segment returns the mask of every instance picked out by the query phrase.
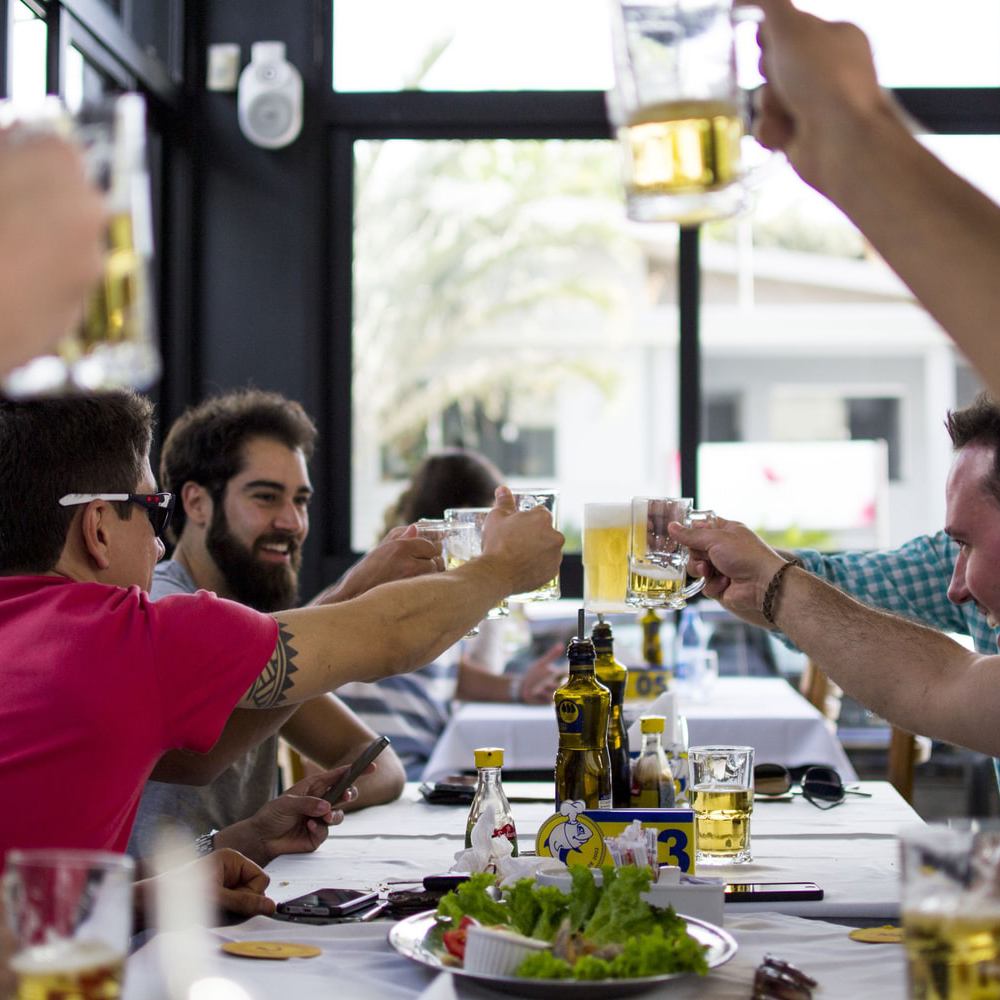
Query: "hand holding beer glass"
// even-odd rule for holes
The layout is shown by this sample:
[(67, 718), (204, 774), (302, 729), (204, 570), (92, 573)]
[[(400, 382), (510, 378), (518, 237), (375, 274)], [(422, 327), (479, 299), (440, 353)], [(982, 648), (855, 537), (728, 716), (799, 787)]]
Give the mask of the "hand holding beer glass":
[[(553, 527), (558, 529), (558, 491), (550, 489), (535, 489), (531, 490), (511, 490), (517, 511), (530, 510), (542, 505), (550, 512)], [(529, 592), (510, 595), (509, 600), (521, 602), (528, 602), (557, 600), (561, 596), (559, 575), (538, 588)]]
[(631, 513), (626, 602), (634, 607), (683, 609), (687, 600), (701, 591), (705, 584), (705, 578), (698, 578), (686, 586), (687, 566), (690, 555), (687, 547), (673, 540), (668, 533), (668, 525), (675, 521), (687, 526), (714, 523), (714, 512), (707, 510), (694, 510), (691, 498), (658, 498), (636, 497), (631, 500)]
[[(450, 569), (482, 555), (482, 530), (487, 517), (493, 508), (482, 508), (449, 508), (444, 511), (444, 521), (454, 531), (446, 538), (445, 551), (445, 561), (446, 569)], [(487, 618), (494, 619), (509, 616), (510, 612), (507, 600), (503, 599), (487, 613)], [(475, 634), (479, 630), (474, 630), (470, 635)]]
[(641, 222), (678, 222), (687, 226), (732, 215), (744, 208), (746, 200), (741, 159), (745, 133), (744, 99), (737, 83), (734, 19), (747, 20), (753, 16), (741, 11), (733, 13), (731, 0), (618, 0), (611, 4), (615, 86), (607, 95), (609, 117), (619, 136), (623, 155), (628, 217)]
[(721, 865), (745, 863), (751, 860), (750, 818), (753, 806), (753, 768), (754, 748), (746, 746), (701, 746), (690, 748), (688, 753), (689, 775), (688, 797), (695, 812), (696, 840), (696, 861), (698, 865)]
[(61, 998), (76, 1000), (115, 1000), (121, 995), (122, 977), (132, 923), (133, 860), (128, 856), (102, 852), (65, 849), (10, 850), (2, 881), (7, 920), (13, 932), (16, 950), (10, 964), (15, 974), (19, 1000)]

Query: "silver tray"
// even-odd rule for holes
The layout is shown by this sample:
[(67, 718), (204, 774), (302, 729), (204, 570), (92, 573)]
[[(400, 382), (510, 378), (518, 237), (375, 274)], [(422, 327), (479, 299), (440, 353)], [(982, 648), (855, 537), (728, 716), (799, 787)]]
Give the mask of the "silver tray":
[[(584, 981), (572, 980), (547, 980), (497, 976), (471, 972), (446, 965), (425, 940), (436, 925), (435, 911), (427, 911), (402, 920), (389, 929), (389, 942), (399, 954), (435, 971), (449, 972), (457, 977), (475, 982), (501, 992), (529, 998), (547, 998), (568, 994), (575, 1000), (606, 1000), (611, 997), (635, 995), (677, 979), (682, 979), (695, 974), (683, 972), (629, 979)], [(688, 933), (706, 947), (705, 958), (710, 969), (721, 966), (735, 954), (737, 945), (733, 937), (724, 930), (708, 922), (685, 916)]]

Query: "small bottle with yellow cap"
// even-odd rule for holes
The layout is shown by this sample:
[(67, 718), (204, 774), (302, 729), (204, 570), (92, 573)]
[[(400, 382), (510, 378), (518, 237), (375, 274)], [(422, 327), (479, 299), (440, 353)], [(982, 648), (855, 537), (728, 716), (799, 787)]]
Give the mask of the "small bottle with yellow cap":
[(495, 747), (474, 749), (475, 765), (478, 772), (477, 785), (467, 821), (465, 843), (466, 849), (472, 846), (471, 837), (473, 829), (483, 813), (492, 805), (494, 816), (494, 826), (491, 837), (506, 837), (512, 844), (514, 857), (518, 855), (518, 847), (516, 830), (509, 803), (503, 789), (501, 781), (501, 769), (503, 765), (504, 749)]
[(634, 808), (668, 808), (675, 806), (675, 789), (673, 773), (662, 744), (662, 737), (665, 727), (665, 717), (657, 715), (641, 716), (642, 749), (633, 766), (631, 788), (631, 803)]

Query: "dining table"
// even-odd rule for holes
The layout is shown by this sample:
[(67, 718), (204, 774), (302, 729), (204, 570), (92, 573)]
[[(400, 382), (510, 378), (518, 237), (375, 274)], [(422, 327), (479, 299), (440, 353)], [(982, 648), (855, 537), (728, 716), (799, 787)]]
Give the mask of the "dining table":
[[(782, 677), (719, 677), (709, 689), (696, 694), (678, 686), (678, 710), (686, 720), (689, 745), (721, 744), (754, 746), (757, 763), (768, 762), (793, 767), (809, 764), (822, 764), (834, 767), (845, 781), (854, 781), (857, 775), (836, 735), (836, 727)], [(552, 705), (465, 702), (453, 712), (423, 772), (424, 781), (471, 768), (475, 747), (498, 746), (505, 749), (505, 767), (510, 770), (528, 772), (551, 768), (557, 750), (558, 732)], [(656, 711), (656, 701), (625, 703), (627, 722), (646, 711)]]
[[(817, 1000), (877, 995), (883, 1000), (905, 997), (905, 962), (900, 944), (863, 944), (848, 938), (850, 925), (872, 925), (899, 919), (898, 832), (923, 821), (887, 782), (861, 782), (858, 788), (869, 796), (851, 796), (836, 808), (821, 811), (800, 796), (755, 800), (751, 823), (753, 860), (743, 865), (699, 870), (698, 874), (734, 881), (814, 881), (824, 889), (824, 899), (815, 902), (751, 904), (726, 903), (724, 925), (739, 945), (734, 958), (705, 977), (689, 976), (662, 984), (648, 995), (679, 1000), (747, 1000), (754, 970), (767, 952), (796, 965), (820, 982)], [(161, 932), (127, 959), (124, 1000), (175, 1000), (179, 970), (187, 967), (184, 1000), (388, 1000), (398, 998), (486, 1000), (501, 995), (458, 976), (428, 968), (399, 955), (387, 941), (392, 921), (348, 922), (319, 926), (287, 923), (260, 916), (241, 923), (193, 930)], [(351, 813), (314, 853), (281, 856), (267, 866), (270, 896), (280, 902), (322, 887), (373, 889), (383, 893), (410, 883), (417, 888), (424, 875), (447, 872), (463, 847), (468, 806), (429, 804), (411, 782), (397, 801)], [(522, 851), (531, 851), (538, 826), (553, 812), (551, 782), (507, 783)], [(225, 941), (288, 941), (317, 946), (318, 956), (265, 962), (222, 953)], [(563, 985), (557, 995), (572, 998), (572, 986)]]

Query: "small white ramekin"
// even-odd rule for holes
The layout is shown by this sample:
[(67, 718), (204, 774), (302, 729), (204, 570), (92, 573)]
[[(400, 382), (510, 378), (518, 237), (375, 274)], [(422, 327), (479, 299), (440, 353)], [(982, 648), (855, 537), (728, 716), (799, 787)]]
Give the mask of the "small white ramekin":
[(472, 925), (468, 927), (464, 961), (463, 966), (466, 971), (498, 976), (513, 976), (523, 960), (531, 953), (544, 950), (549, 946), (545, 942), (532, 939), (502, 928), (492, 928)]

